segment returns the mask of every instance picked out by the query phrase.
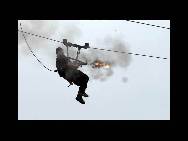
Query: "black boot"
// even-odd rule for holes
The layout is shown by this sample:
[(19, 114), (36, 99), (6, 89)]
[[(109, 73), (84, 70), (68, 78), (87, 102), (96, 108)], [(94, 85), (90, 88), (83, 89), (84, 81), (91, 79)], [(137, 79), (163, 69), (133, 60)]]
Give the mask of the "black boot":
[(78, 93), (79, 94), (85, 97), (90, 97), (84, 92), (79, 90)]
[(85, 102), (82, 98), (82, 95), (80, 94), (78, 94), (76, 98), (76, 100), (80, 102), (81, 104), (85, 104)]
[(85, 93), (85, 92), (81, 94), (83, 95), (81, 96), (88, 97), (90, 96)]

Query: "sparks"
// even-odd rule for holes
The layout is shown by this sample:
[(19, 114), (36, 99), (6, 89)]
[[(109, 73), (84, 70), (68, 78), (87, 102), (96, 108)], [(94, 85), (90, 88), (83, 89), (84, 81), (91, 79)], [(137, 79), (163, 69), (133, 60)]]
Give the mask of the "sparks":
[(92, 68), (104, 68), (108, 69), (112, 66), (111, 65), (100, 60), (96, 60), (91, 64), (92, 66)]

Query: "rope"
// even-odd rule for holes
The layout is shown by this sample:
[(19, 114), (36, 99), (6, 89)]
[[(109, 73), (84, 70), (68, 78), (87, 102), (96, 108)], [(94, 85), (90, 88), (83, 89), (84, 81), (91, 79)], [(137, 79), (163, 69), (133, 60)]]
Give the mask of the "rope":
[[(165, 58), (157, 56), (148, 55), (135, 53), (128, 52), (116, 51), (108, 49), (108, 50), (107, 49), (99, 48), (95, 48), (89, 47), (89, 48), (98, 50), (110, 51), (110, 52), (119, 53), (130, 55), (134, 55), (138, 56), (147, 57), (159, 59), (168, 59), (166, 58)], [(18, 29), (18, 31), (29, 35), (31, 36), (35, 36), (36, 37), (45, 39), (50, 40), (54, 42), (64, 43), (62, 42), (64, 41), (60, 41), (50, 38), (36, 34), (31, 33), (23, 31)]]
[(165, 29), (171, 29), (168, 27), (162, 26), (150, 24), (142, 22), (131, 20), (125, 20), (127, 21), (136, 23), (145, 25), (149, 26), (162, 28)]
[(32, 54), (43, 67), (50, 71), (52, 71), (52, 70), (45, 66), (38, 58), (32, 50), (27, 41), (23, 31), (21, 23), (20, 22), (20, 27), (22, 32), (22, 36), (23, 36), (26, 44)]

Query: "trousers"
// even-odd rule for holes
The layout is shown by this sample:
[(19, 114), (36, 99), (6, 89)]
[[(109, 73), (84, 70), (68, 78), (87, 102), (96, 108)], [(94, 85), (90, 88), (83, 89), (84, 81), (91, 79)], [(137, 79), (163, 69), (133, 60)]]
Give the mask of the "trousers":
[(87, 89), (87, 84), (89, 80), (89, 77), (81, 71), (76, 69), (72, 69), (68, 68), (70, 69), (58, 70), (59, 75), (65, 79), (69, 82), (73, 82), (75, 85), (79, 86), (79, 93), (85, 93), (86, 87)]

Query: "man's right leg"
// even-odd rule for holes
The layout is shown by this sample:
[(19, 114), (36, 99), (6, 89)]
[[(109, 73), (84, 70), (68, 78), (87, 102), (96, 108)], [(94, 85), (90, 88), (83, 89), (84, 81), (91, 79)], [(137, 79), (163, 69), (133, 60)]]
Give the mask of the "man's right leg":
[(82, 96), (86, 97), (90, 97), (85, 93), (85, 91), (87, 87), (87, 83), (85, 84), (80, 86), (79, 89), (78, 94), (79, 92)]

